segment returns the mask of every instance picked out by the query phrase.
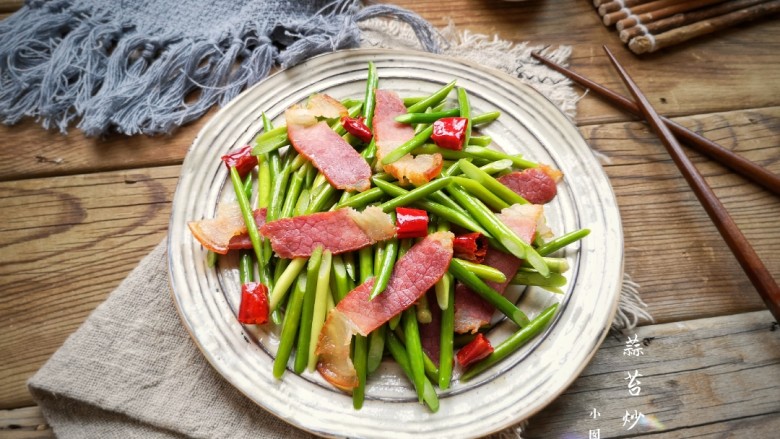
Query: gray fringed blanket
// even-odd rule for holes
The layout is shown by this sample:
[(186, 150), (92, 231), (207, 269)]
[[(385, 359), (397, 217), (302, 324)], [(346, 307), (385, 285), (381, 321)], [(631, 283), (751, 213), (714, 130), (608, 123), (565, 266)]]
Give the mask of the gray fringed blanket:
[(201, 116), (215, 104), (224, 105), (246, 87), (265, 77), (276, 63), (286, 68), (316, 54), (357, 46), (361, 35), (356, 22), (380, 16), (392, 16), (411, 24), (426, 50), (437, 51), (435, 32), (428, 23), (409, 11), (391, 5), (376, 5), (363, 8), (357, 0), (50, 0), (28, 0), (20, 11), (0, 23), (0, 119), (11, 125), (27, 115), (36, 118), (46, 128), (56, 128), (63, 132), (73, 124), (90, 136), (116, 132), (129, 135), (166, 133)]

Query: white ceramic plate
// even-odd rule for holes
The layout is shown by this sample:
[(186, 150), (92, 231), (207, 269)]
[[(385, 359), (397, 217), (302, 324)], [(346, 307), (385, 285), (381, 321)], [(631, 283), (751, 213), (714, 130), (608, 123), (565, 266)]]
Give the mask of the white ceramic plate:
[[(602, 341), (610, 325), (618, 302), (623, 266), (621, 224), (614, 194), (605, 174), (574, 125), (557, 108), (536, 91), (505, 74), (457, 60), (424, 53), (380, 50), (355, 50), (324, 55), (277, 74), (241, 94), (206, 125), (195, 140), (185, 160), (174, 199), (169, 234), (169, 264), (173, 296), (184, 323), (209, 362), (235, 387), (268, 411), (296, 426), (320, 435), (360, 437), (460, 437), (479, 436), (505, 428), (532, 415), (553, 400), (578, 376)], [(234, 198), (227, 172), (219, 157), (227, 151), (248, 144), (262, 129), (261, 112), (281, 122), (284, 109), (316, 92), (325, 92), (339, 99), (363, 97), (368, 60), (375, 62), (381, 86), (407, 96), (426, 95), (454, 79), (469, 92), (475, 114), (496, 110), (503, 112), (498, 120), (482, 130), (504, 149), (563, 170), (565, 176), (556, 199), (546, 206), (547, 221), (557, 236), (586, 226), (592, 233), (581, 243), (559, 253), (571, 263), (565, 295), (557, 295), (531, 287), (519, 299), (518, 305), (532, 318), (551, 303), (562, 302), (558, 313), (548, 330), (500, 364), (465, 384), (456, 382), (449, 390), (440, 392), (440, 411), (433, 413), (419, 403), (405, 377), (389, 359), (368, 382), (364, 409), (353, 410), (351, 397), (329, 386), (315, 372), (298, 376), (288, 371), (281, 381), (272, 377), (272, 364), (279, 336), (272, 328), (242, 327), (235, 318), (240, 295), (235, 258), (221, 258), (218, 270), (206, 267), (206, 252), (186, 228), (187, 221), (214, 217), (217, 203)], [(488, 335), (495, 344), (516, 328), (505, 321)]]

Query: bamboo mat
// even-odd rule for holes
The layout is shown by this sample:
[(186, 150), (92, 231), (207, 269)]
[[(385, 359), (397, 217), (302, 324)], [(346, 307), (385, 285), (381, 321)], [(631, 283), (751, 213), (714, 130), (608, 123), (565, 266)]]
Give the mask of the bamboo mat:
[(649, 53), (705, 35), (713, 34), (736, 25), (776, 14), (780, 9), (780, 0), (593, 0), (594, 6), (600, 15), (605, 26), (614, 27), (620, 38), (635, 54)]

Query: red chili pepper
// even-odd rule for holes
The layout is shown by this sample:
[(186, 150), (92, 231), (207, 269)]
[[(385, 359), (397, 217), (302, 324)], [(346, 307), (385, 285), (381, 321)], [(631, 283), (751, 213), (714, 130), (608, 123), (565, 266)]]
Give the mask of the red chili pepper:
[(400, 207), (396, 207), (396, 231), (397, 238), (414, 238), (427, 236), (428, 228), (428, 216), (426, 211), (418, 209)]
[(268, 290), (265, 284), (254, 282), (250, 282), (242, 285), (241, 296), (241, 301), (239, 309), (238, 318), (239, 322), (245, 324), (252, 324), (259, 325), (267, 322), (269, 313)]
[(481, 234), (482, 233), (475, 232), (456, 236), (453, 242), (453, 249), (455, 257), (478, 263), (482, 263), (484, 260), (488, 246), (488, 239)]
[(456, 356), (458, 363), (464, 368), (475, 362), (476, 362), (490, 355), (494, 350), (490, 342), (483, 334), (479, 333), (474, 340), (459, 350)]
[(361, 140), (362, 142), (367, 143), (371, 141), (373, 135), (368, 127), (365, 123), (365, 117), (356, 118), (352, 118), (344, 116), (341, 120), (341, 122), (346, 131)]
[(468, 124), (468, 119), (460, 117), (448, 117), (437, 120), (433, 124), (433, 130), (431, 138), (438, 147), (454, 150), (462, 150), (466, 131)]
[(252, 147), (248, 145), (233, 151), (221, 157), (222, 160), (229, 169), (232, 167), (236, 167), (239, 175), (243, 177), (251, 171), (258, 163), (258, 157), (251, 155)]

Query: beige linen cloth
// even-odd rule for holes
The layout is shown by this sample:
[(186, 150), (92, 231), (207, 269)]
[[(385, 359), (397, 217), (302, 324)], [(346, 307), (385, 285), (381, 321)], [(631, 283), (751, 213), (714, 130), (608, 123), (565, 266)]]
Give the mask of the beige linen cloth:
[[(183, 437), (208, 438), (290, 438), (310, 436), (260, 408), (225, 381), (205, 360), (180, 321), (169, 291), (166, 251), (164, 241), (153, 250), (88, 318), (85, 322), (29, 381), (29, 388), (59, 438), (160, 438)], [(529, 57), (530, 51), (544, 48), (511, 43), (478, 35), (457, 32), (450, 28), (442, 30), (442, 35), (450, 43), (444, 54), (463, 58), (505, 71), (536, 87), (569, 115), (573, 115), (577, 97), (570, 84), (559, 75), (540, 66)], [(416, 39), (400, 24), (378, 20), (363, 23), (363, 47), (414, 48)], [(567, 47), (546, 51), (547, 55), (564, 63), (569, 55)], [(501, 431), (502, 436), (519, 437), (520, 428)]]

